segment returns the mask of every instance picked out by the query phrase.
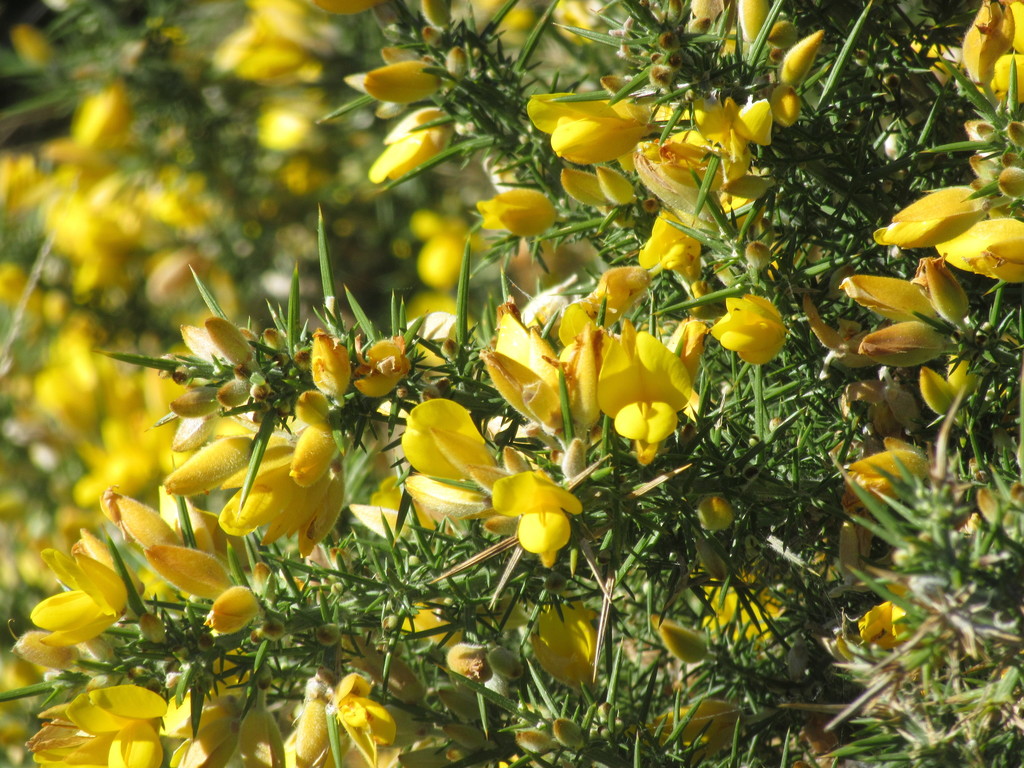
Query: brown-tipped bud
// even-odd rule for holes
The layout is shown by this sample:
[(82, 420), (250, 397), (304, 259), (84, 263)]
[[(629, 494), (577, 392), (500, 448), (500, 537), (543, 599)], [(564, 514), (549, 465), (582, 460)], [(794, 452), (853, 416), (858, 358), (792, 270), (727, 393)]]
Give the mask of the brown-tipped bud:
[(979, 510), (983, 517), (989, 522), (994, 524), (998, 524), (1001, 510), (1001, 506), (995, 494), (989, 488), (980, 488), (975, 499)]
[(507, 649), (502, 647), (496, 647), (487, 653), (487, 661), (495, 673), (506, 679), (512, 680), (517, 679), (522, 676), (524, 669), (522, 662), (518, 655)]
[(170, 409), (176, 415), (183, 418), (195, 418), (211, 414), (219, 410), (219, 404), (217, 398), (218, 388), (211, 386), (197, 386), (191, 388), (170, 403)]
[(1024, 147), (1024, 123), (1017, 121), (1011, 121), (1006, 128), (1006, 133), (1008, 140), (1018, 147)]
[(652, 86), (656, 88), (665, 89), (671, 88), (675, 78), (676, 70), (672, 67), (661, 64), (655, 64), (650, 67), (649, 74), (649, 80)]
[(454, 79), (459, 80), (465, 76), (468, 66), (466, 53), (464, 48), (460, 46), (454, 46), (447, 52), (445, 60), (445, 66), (446, 70)]
[(65, 669), (71, 666), (78, 658), (78, 650), (73, 646), (53, 646), (45, 644), (44, 641), (51, 633), (33, 630), (25, 633), (19, 637), (12, 649), (17, 656), (33, 664), (53, 669)]
[(421, 5), (423, 15), (430, 24), (436, 27), (443, 28), (447, 26), (451, 20), (449, 0), (422, 0)]
[(166, 630), (163, 622), (157, 615), (150, 613), (144, 613), (139, 617), (138, 622), (139, 628), (143, 638), (152, 643), (158, 644), (162, 644), (166, 637)]
[(764, 25), (768, 15), (770, 4), (767, 0), (740, 0), (738, 7), (738, 21), (743, 40), (748, 43), (755, 39)]
[(934, 308), (943, 319), (958, 327), (963, 327), (969, 308), (969, 300), (963, 288), (942, 257), (920, 259), (915, 277), (912, 282), (922, 287)]
[(800, 41), (789, 50), (782, 62), (779, 69), (779, 82), (795, 87), (803, 83), (808, 75), (813, 64), (824, 36), (824, 30), (819, 30)]
[(107, 489), (101, 500), (101, 507), (108, 518), (120, 528), (125, 537), (145, 548), (159, 544), (180, 545), (181, 542), (168, 524), (164, 521), (156, 510), (135, 500), (117, 493), (112, 489)]
[(586, 744), (586, 740), (582, 730), (575, 722), (564, 718), (556, 718), (552, 724), (552, 733), (559, 744), (569, 749), (578, 750), (583, 748)]
[(216, 598), (204, 624), (217, 632), (223, 634), (229, 634), (242, 630), (260, 611), (260, 605), (252, 591), (246, 587), (240, 586), (233, 586), (223, 592)]
[(707, 540), (699, 537), (695, 542), (695, 546), (699, 560), (710, 575), (717, 579), (725, 579), (728, 574), (728, 569), (724, 560)]
[(438, 697), (446, 708), (455, 716), (464, 721), (470, 721), (479, 719), (479, 708), (475, 695), (463, 690), (444, 688), (437, 691)]
[(760, 241), (751, 241), (745, 246), (744, 253), (745, 258), (749, 266), (754, 272), (759, 273), (768, 266), (772, 259), (771, 249), (767, 245)]
[(339, 627), (335, 624), (317, 625), (314, 634), (315, 638), (320, 645), (327, 647), (331, 647), (335, 645), (339, 642), (341, 636)]
[(667, 650), (679, 659), (687, 663), (698, 663), (707, 657), (706, 640), (703, 633), (692, 630), (670, 619), (652, 616), (652, 625), (659, 635)]
[(484, 520), (483, 526), (486, 531), (494, 535), (505, 536), (511, 536), (516, 534), (518, 523), (518, 519), (513, 517), (502, 515), (494, 515)]
[(926, 323), (918, 321), (907, 321), (898, 323), (871, 333), (864, 337), (860, 342), (858, 353), (867, 357), (880, 364), (901, 367), (915, 366), (930, 361), (950, 350), (950, 342), (948, 338)]
[(541, 754), (553, 751), (558, 747), (557, 742), (548, 734), (536, 729), (525, 729), (516, 732), (515, 737), (516, 744), (525, 751), (536, 754)]
[(798, 39), (798, 32), (796, 26), (791, 22), (787, 20), (779, 20), (773, 25), (768, 37), (768, 42), (773, 46), (782, 49), (788, 49), (795, 45)]
[(217, 558), (209, 554), (181, 546), (159, 545), (147, 548), (144, 554), (151, 567), (163, 578), (177, 588), (190, 594), (211, 599), (215, 599), (232, 586), (230, 578), (226, 570)]
[(792, 126), (799, 118), (802, 107), (802, 99), (792, 85), (778, 84), (773, 89), (770, 95), (769, 101), (774, 122), (782, 127)]
[(492, 678), (492, 671), (487, 658), (487, 651), (485, 647), (466, 643), (457, 643), (448, 650), (446, 661), (447, 665), (452, 672), (465, 677), (475, 682), (482, 683)]
[(220, 356), (235, 366), (247, 366), (254, 358), (253, 348), (249, 341), (238, 327), (225, 319), (218, 317), (211, 317), (206, 320), (204, 325), (210, 339)]
[(964, 123), (965, 131), (969, 140), (974, 141), (987, 141), (992, 138), (996, 130), (992, 124), (986, 121), (980, 120), (969, 120)]
[(323, 393), (337, 400), (342, 399), (347, 391), (351, 380), (351, 360), (347, 349), (340, 340), (318, 329), (314, 334), (312, 349), (312, 375), (315, 386)]
[(252, 440), (244, 436), (235, 436), (220, 439), (204, 447), (165, 479), (164, 486), (168, 494), (183, 496), (189, 496), (209, 491), (244, 467), (248, 464)]
[(609, 94), (614, 95), (626, 84), (627, 80), (621, 76), (611, 75), (600, 77), (600, 84)]
[(706, 530), (713, 531), (722, 530), (729, 527), (734, 519), (734, 512), (732, 504), (722, 496), (708, 496), (701, 500), (697, 508), (698, 518), (702, 527)]

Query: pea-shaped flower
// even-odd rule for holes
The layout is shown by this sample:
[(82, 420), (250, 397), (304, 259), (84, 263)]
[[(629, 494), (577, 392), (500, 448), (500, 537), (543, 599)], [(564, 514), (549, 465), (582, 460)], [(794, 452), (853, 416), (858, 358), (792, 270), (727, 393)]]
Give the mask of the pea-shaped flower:
[(386, 149), (377, 159), (371, 167), (368, 174), (371, 182), (380, 183), (387, 179), (397, 179), (439, 154), (445, 147), (451, 134), (451, 128), (443, 125), (424, 128), (427, 124), (445, 117), (443, 111), (433, 108), (425, 108), (412, 113), (399, 122), (385, 139)]
[(651, 129), (649, 124), (650, 114), (648, 108), (625, 101), (612, 105), (606, 100), (575, 102), (557, 101), (561, 98), (572, 94), (557, 93), (532, 96), (528, 105), (528, 115), (538, 129), (551, 135), (551, 147), (559, 157), (582, 165), (611, 161), (632, 151), (636, 145)]
[(956, 186), (933, 191), (895, 214), (890, 225), (874, 232), (874, 241), (882, 245), (893, 245), (903, 248), (915, 248), (939, 245), (956, 237), (985, 217), (987, 204), (984, 198), (973, 198), (974, 190), (966, 186)]
[(774, 358), (781, 349), (787, 330), (778, 311), (771, 302), (761, 297), (748, 294), (741, 299), (731, 298), (726, 300), (727, 313), (715, 323), (710, 333), (727, 349), (737, 352), (742, 360), (752, 364), (763, 364)]
[(396, 737), (396, 723), (393, 717), (383, 705), (369, 698), (372, 689), (370, 683), (360, 675), (352, 673), (345, 677), (339, 684), (335, 694), (335, 705), (338, 718), (355, 745), (365, 757), (371, 766), (377, 766), (377, 745), (390, 745)]
[(568, 543), (570, 536), (570, 525), (567, 514), (578, 514), (582, 512), (582, 505), (576, 497), (556, 484), (546, 475), (538, 471), (530, 471), (498, 479), (493, 486), (493, 507), (497, 513), (512, 517), (519, 516), (518, 536), (521, 546), (526, 550), (540, 555), (545, 566), (550, 567), (555, 563), (558, 551)]
[(678, 423), (677, 413), (689, 404), (692, 391), (692, 380), (683, 361), (648, 332), (636, 332), (631, 323), (626, 322), (619, 341), (610, 345), (601, 369), (598, 385), (598, 403), (602, 411), (613, 418), (616, 433), (635, 441), (638, 459), (641, 464), (649, 464), (653, 459), (659, 444), (674, 431)]
[(596, 616), (595, 612), (579, 603), (558, 606), (549, 606), (542, 611), (537, 623), (537, 632), (531, 636), (531, 645), (542, 668), (560, 681), (577, 688), (583, 683), (592, 681), (593, 666), (597, 645), (597, 634), (591, 622)]
[(506, 230), (519, 237), (529, 237), (541, 234), (555, 222), (556, 212), (550, 200), (542, 193), (536, 190), (523, 188), (517, 188), (502, 192), (489, 200), (477, 202), (477, 208), (483, 217), (483, 228), (494, 230)]

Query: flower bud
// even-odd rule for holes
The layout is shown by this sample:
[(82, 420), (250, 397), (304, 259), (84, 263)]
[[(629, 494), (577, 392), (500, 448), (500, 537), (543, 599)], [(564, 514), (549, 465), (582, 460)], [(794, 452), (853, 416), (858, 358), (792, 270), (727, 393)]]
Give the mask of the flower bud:
[(338, 339), (318, 329), (313, 336), (311, 372), (315, 386), (326, 395), (338, 401), (342, 399), (348, 389), (351, 378), (351, 365), (348, 350)]
[(859, 346), (858, 353), (866, 356), (880, 364), (894, 366), (916, 366), (934, 359), (947, 351), (950, 345), (949, 339), (926, 323), (919, 321), (906, 321), (872, 332), (863, 338)]
[(768, 15), (770, 5), (767, 0), (740, 0), (738, 7), (738, 20), (743, 40), (748, 43), (756, 38), (764, 24)]
[(734, 519), (734, 511), (731, 503), (726, 499), (720, 496), (708, 496), (701, 500), (697, 508), (698, 518), (702, 527), (706, 530), (712, 531), (723, 530), (731, 525)]
[(462, 79), (466, 73), (468, 64), (465, 49), (460, 46), (454, 46), (447, 52), (445, 60), (445, 67), (448, 73), (456, 80)]
[(249, 393), (249, 385), (247, 381), (243, 379), (235, 378), (225, 383), (217, 390), (216, 399), (222, 408), (229, 409), (236, 407), (244, 403), (248, 399)]
[(461, 746), (471, 750), (479, 751), (489, 742), (483, 731), (474, 726), (458, 723), (450, 723), (442, 727), (442, 731), (451, 739)]
[(703, 538), (698, 538), (695, 542), (695, 546), (699, 560), (704, 567), (711, 576), (717, 579), (725, 579), (728, 574), (728, 569), (724, 560), (707, 540)]
[(608, 202), (618, 205), (624, 205), (634, 201), (635, 195), (632, 183), (620, 173), (606, 166), (597, 166), (596, 174), (600, 188)]
[(260, 693), (256, 705), (252, 707), (242, 720), (239, 728), (238, 751), (242, 768), (280, 768), (285, 765), (285, 750), (281, 732), (276, 719), (268, 710), (265, 703), (265, 693)]
[(431, 95), (440, 87), (441, 81), (437, 75), (425, 71), (430, 65), (425, 62), (417, 60), (405, 60), (385, 65), (362, 75), (354, 75), (345, 78), (345, 82), (352, 87), (365, 93), (380, 101), (405, 104), (423, 99)]
[(15, 24), (10, 29), (10, 37), (12, 46), (20, 59), (29, 66), (41, 67), (47, 64), (53, 57), (54, 51), (45, 36), (36, 28), (28, 24)]
[(795, 87), (800, 85), (808, 75), (813, 64), (824, 36), (824, 30), (819, 30), (794, 45), (785, 56), (779, 69), (779, 79), (781, 83)]
[(43, 641), (51, 633), (34, 630), (25, 633), (20, 636), (12, 648), (14, 654), (31, 663), (53, 669), (67, 669), (78, 659), (78, 651), (73, 645), (59, 646), (46, 645)]
[(260, 612), (260, 605), (252, 591), (246, 587), (240, 586), (233, 586), (224, 591), (216, 598), (204, 624), (217, 632), (223, 634), (231, 634), (244, 628)]
[(151, 643), (162, 644), (166, 638), (166, 630), (163, 622), (159, 617), (152, 613), (147, 612), (141, 615), (138, 620), (139, 629), (144, 639)]
[(326, 682), (318, 675), (307, 682), (304, 704), (295, 727), (294, 743), (296, 768), (317, 768), (324, 765), (330, 747), (327, 721), (328, 715), (327, 706), (332, 694), (331, 688), (327, 687)]
[(707, 657), (706, 641), (703, 633), (692, 630), (670, 619), (652, 616), (652, 625), (658, 633), (667, 650), (679, 659), (687, 663), (697, 663)]
[(552, 723), (552, 732), (556, 740), (563, 746), (570, 749), (578, 750), (585, 746), (586, 740), (581, 727), (571, 720), (564, 718), (557, 718)]
[(605, 195), (596, 174), (572, 168), (564, 168), (561, 173), (560, 179), (563, 188), (568, 195), (581, 204), (602, 207), (608, 205), (609, 201)]
[(1000, 192), (1008, 197), (1015, 198), (1024, 197), (1024, 169), (1016, 166), (1010, 166), (1002, 170), (998, 177), (998, 187)]
[(181, 396), (170, 402), (170, 408), (173, 413), (182, 418), (193, 418), (207, 415), (218, 411), (220, 406), (217, 398), (218, 388), (211, 386), (195, 386), (189, 388)]
[(765, 243), (756, 240), (750, 242), (745, 246), (744, 253), (745, 258), (748, 264), (753, 271), (759, 273), (765, 269), (772, 260), (772, 255), (771, 250)]
[(931, 304), (942, 318), (954, 325), (962, 328), (969, 309), (969, 299), (959, 282), (946, 265), (945, 261), (942, 257), (920, 259), (915, 277), (912, 282), (922, 287)]
[(1024, 147), (1024, 122), (1012, 121), (1007, 125), (1006, 132), (1007, 137), (1011, 143), (1018, 147)]
[(429, 23), (436, 27), (443, 28), (447, 26), (451, 19), (449, 4), (450, 0), (422, 0), (421, 7), (424, 16)]
[(774, 122), (783, 127), (792, 126), (799, 118), (802, 107), (802, 100), (792, 85), (782, 83), (775, 86), (772, 90), (769, 98)]
[(454, 715), (460, 719), (466, 721), (478, 720), (480, 714), (476, 696), (464, 690), (464, 685), (462, 690), (450, 688), (442, 688), (437, 691), (437, 695), (443, 705)]
[(773, 25), (768, 37), (768, 41), (772, 46), (782, 49), (788, 49), (795, 45), (798, 39), (798, 32), (796, 26), (791, 22), (787, 20), (779, 20)]
[(249, 341), (243, 334), (239, 328), (227, 320), (219, 317), (211, 317), (205, 321), (204, 326), (212, 343), (220, 355), (234, 366), (244, 366), (251, 362), (254, 356), (253, 349)]
[(487, 653), (487, 661), (495, 673), (506, 679), (512, 680), (517, 679), (522, 676), (524, 669), (522, 662), (517, 654), (502, 647), (496, 647)]
[(555, 750), (558, 746), (557, 742), (549, 735), (537, 729), (525, 729), (515, 732), (515, 741), (518, 746), (525, 751), (536, 754), (541, 754)]
[(121, 529), (125, 537), (145, 548), (159, 544), (180, 545), (181, 541), (156, 510), (135, 500), (117, 493), (112, 489), (107, 489), (101, 500), (101, 507), (108, 518)]
[(218, 559), (212, 555), (182, 546), (158, 545), (147, 548), (144, 553), (151, 567), (163, 578), (177, 588), (190, 594), (211, 599), (215, 599), (232, 586), (229, 575)]
[(249, 437), (236, 436), (222, 438), (202, 448), (165, 479), (164, 488), (170, 495), (189, 496), (206, 492), (215, 487), (248, 464), (252, 441)]
[(475, 682), (482, 683), (490, 679), (493, 674), (488, 661), (486, 647), (464, 643), (459, 643), (452, 646), (447, 652), (446, 663), (450, 670)]

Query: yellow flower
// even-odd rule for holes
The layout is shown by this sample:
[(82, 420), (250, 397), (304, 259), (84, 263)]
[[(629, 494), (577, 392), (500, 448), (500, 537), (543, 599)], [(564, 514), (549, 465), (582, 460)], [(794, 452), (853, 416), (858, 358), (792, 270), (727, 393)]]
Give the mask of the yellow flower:
[(353, 673), (346, 676), (339, 684), (335, 693), (334, 702), (338, 718), (355, 745), (364, 756), (371, 766), (377, 767), (377, 745), (390, 745), (395, 739), (397, 727), (393, 717), (384, 706), (368, 697), (372, 689), (370, 683), (358, 674)]
[(591, 621), (597, 616), (595, 612), (578, 602), (556, 606), (548, 606), (542, 610), (537, 622), (537, 630), (530, 638), (531, 645), (542, 668), (558, 680), (577, 688), (583, 683), (592, 681), (593, 668), (598, 637)]
[(406, 458), (415, 470), (426, 475), (443, 479), (460, 480), (470, 477), (488, 476), (497, 470), (496, 463), (488, 448), (484, 439), (474, 424), (469, 413), (465, 408), (450, 400), (439, 398), (420, 403), (410, 412), (402, 438), (402, 447)]
[(52, 60), (54, 53), (53, 49), (44, 35), (34, 26), (27, 24), (15, 24), (10, 29), (11, 44), (21, 60), (30, 66), (42, 67)]
[(723, 104), (713, 100), (701, 100), (694, 103), (694, 120), (701, 134), (709, 141), (714, 142), (722, 146), (731, 157), (738, 158), (745, 154), (748, 143), (752, 142), (761, 145), (771, 144), (772, 114), (770, 103), (765, 99), (747, 104), (741, 109), (730, 96)]
[[(159, 734), (159, 720), (167, 713), (167, 702), (156, 693), (135, 685), (122, 685), (94, 690), (78, 696), (56, 713), (56, 720), (46, 723), (29, 745), (37, 762), (63, 765), (106, 766), (113, 768), (159, 768), (163, 761), (163, 751)], [(64, 737), (56, 739), (54, 731)]]
[(72, 550), (73, 558), (53, 549), (42, 550), (42, 559), (69, 590), (42, 600), (33, 610), (30, 617), (37, 626), (52, 633), (40, 642), (46, 645), (57, 646), (74, 645), (98, 636), (117, 621), (124, 612), (127, 601), (127, 591), (123, 580), (112, 567), (78, 550), (77, 546)]
[(531, 237), (542, 233), (552, 226), (556, 217), (555, 207), (546, 196), (537, 190), (522, 188), (515, 188), (499, 194), (489, 200), (477, 202), (477, 208), (483, 217), (482, 225), (485, 229), (506, 230), (519, 237)]
[(928, 407), (938, 415), (945, 416), (958, 395), (962, 392), (965, 397), (976, 391), (980, 379), (976, 374), (970, 373), (968, 361), (962, 360), (950, 364), (946, 378), (926, 366), (921, 366), (919, 378), (919, 386), (922, 398)]
[(348, 84), (380, 101), (399, 103), (410, 103), (428, 97), (440, 87), (441, 81), (437, 75), (427, 72), (428, 63), (416, 60), (395, 62), (373, 70), (365, 74), (350, 76), (345, 79)]
[(967, 185), (940, 189), (930, 193), (897, 213), (888, 227), (874, 231), (874, 240), (881, 245), (894, 245), (904, 248), (915, 248), (939, 245), (955, 238), (985, 217), (986, 203), (985, 198), (970, 199), (975, 191)]
[(987, 83), (991, 81), (996, 60), (1010, 48), (1015, 38), (1015, 14), (1005, 11), (1001, 3), (984, 0), (975, 18), (968, 28), (962, 46), (962, 59), (963, 65), (972, 81), (976, 83)]
[(680, 224), (679, 219), (670, 213), (664, 212), (659, 215), (654, 224), (651, 235), (639, 253), (638, 258), (640, 266), (649, 269), (657, 265), (664, 269), (678, 271), (689, 283), (699, 279), (701, 264), (701, 244), (674, 224)]
[(691, 707), (682, 707), (676, 713), (670, 712), (657, 718), (652, 727), (659, 729), (662, 740), (666, 739), (673, 731), (677, 722), (686, 721), (677, 743), (683, 747), (698, 746), (693, 752), (689, 753), (695, 764), (700, 763), (704, 758), (717, 752), (732, 742), (734, 732), (741, 713), (737, 706), (727, 701), (707, 698), (701, 701), (691, 714)]
[(553, 433), (561, 431), (562, 417), (559, 390), (559, 370), (556, 356), (550, 345), (543, 339), (535, 328), (526, 329), (513, 312), (506, 312), (501, 317), (493, 351), (483, 350), (480, 355), (496, 388), (509, 403), (527, 418)]
[(71, 136), (75, 143), (81, 146), (98, 149), (122, 146), (129, 141), (131, 125), (133, 117), (124, 81), (117, 80), (102, 90), (89, 96), (80, 103), (72, 120)]
[(528, 106), (528, 115), (538, 129), (551, 135), (552, 148), (558, 156), (578, 164), (590, 164), (610, 161), (631, 152), (639, 141), (650, 131), (650, 114), (647, 108), (625, 101), (610, 105), (607, 100), (568, 102), (557, 100), (572, 94), (557, 93), (531, 96)]
[(936, 250), (953, 266), (992, 278), (1009, 282), (1024, 282), (1024, 222), (1013, 218), (997, 218), (978, 222), (958, 236), (938, 245)]
[(858, 620), (858, 625), (860, 636), (863, 642), (881, 647), (885, 649), (891, 649), (904, 641), (907, 631), (903, 621), (907, 611), (890, 601), (886, 601), (872, 608)]
[(787, 330), (777, 309), (767, 299), (749, 294), (740, 299), (730, 298), (726, 300), (727, 314), (716, 322), (710, 333), (727, 349), (737, 352), (744, 361), (754, 364), (763, 364), (774, 358), (782, 348)]
[(445, 117), (445, 113), (435, 108), (425, 108), (407, 115), (388, 135), (384, 141), (386, 148), (369, 169), (369, 179), (375, 183), (380, 183), (389, 178), (393, 180), (399, 178), (432, 158), (444, 149), (451, 135), (451, 127), (444, 125), (422, 128), (422, 126)]
[(405, 377), (411, 369), (411, 363), (405, 353), (405, 342), (403, 337), (397, 336), (379, 341), (370, 346), (364, 353), (360, 353), (360, 364), (355, 371), (356, 378), (354, 385), (360, 392), (368, 397), (382, 397), (392, 391), (401, 379)]
[(782, 84), (794, 87), (799, 86), (807, 76), (813, 64), (824, 35), (824, 30), (819, 30), (796, 43), (787, 53), (779, 67), (779, 80)]
[(854, 301), (888, 319), (899, 321), (915, 320), (919, 314), (931, 318), (938, 317), (931, 302), (921, 286), (910, 281), (880, 276), (854, 275), (844, 279), (839, 286)]
[(583, 309), (590, 320), (596, 321), (604, 308), (604, 326), (610, 326), (619, 320), (642, 298), (650, 283), (651, 277), (645, 269), (638, 267), (613, 267), (604, 272), (594, 290), (574, 305)]
[(648, 464), (654, 459), (659, 443), (673, 433), (678, 423), (677, 413), (688, 405), (692, 391), (691, 378), (683, 362), (656, 338), (647, 332), (637, 332), (628, 320), (624, 325), (620, 340), (613, 341), (606, 353), (598, 384), (598, 402), (602, 411), (613, 418), (616, 433), (635, 441), (638, 459), (641, 464)]
[(351, 365), (348, 350), (338, 339), (319, 329), (314, 333), (311, 354), (311, 371), (314, 383), (320, 391), (338, 401), (345, 397), (351, 378)]
[(927, 455), (917, 447), (895, 438), (885, 438), (884, 443), (886, 450), (861, 459), (851, 464), (847, 469), (847, 487), (843, 499), (843, 506), (848, 509), (863, 506), (860, 500), (850, 485), (856, 484), (875, 497), (882, 499), (895, 495), (891, 479), (903, 477), (904, 471), (914, 477), (923, 478), (927, 476), (929, 469), (929, 463)]
[(568, 543), (570, 536), (570, 524), (566, 514), (581, 514), (582, 506), (577, 498), (556, 484), (541, 471), (524, 472), (498, 479), (493, 486), (493, 508), (498, 514), (520, 518), (517, 535), (521, 545), (527, 551), (539, 554), (545, 566), (550, 567), (555, 563), (558, 551)]

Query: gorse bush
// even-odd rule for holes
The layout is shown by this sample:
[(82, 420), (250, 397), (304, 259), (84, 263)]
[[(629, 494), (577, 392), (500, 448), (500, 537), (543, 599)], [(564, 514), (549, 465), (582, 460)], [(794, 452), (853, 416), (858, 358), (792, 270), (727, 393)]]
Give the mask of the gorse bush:
[(1014, 766), (1023, 750), (1021, 569), (1024, 564), (1022, 340), (1024, 336), (1024, 118), (1017, 66), (1024, 61), (1024, 2), (865, 4), (798, 2), (323, 0), (124, 2), (54, 5), (40, 26), (14, 25), (3, 65), (13, 87), (2, 118), (12, 144), (0, 157), (4, 243), (4, 512), (9, 556), (3, 574), (14, 645), (0, 700), (32, 705), (3, 713), (10, 754), (45, 765), (207, 768), (269, 766)]

